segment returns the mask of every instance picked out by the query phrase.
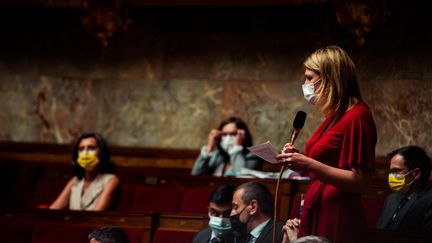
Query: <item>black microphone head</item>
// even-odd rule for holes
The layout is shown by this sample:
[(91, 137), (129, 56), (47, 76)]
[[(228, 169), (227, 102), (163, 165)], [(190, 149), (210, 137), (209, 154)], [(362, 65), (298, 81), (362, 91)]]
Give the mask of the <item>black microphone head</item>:
[(296, 114), (293, 124), (293, 127), (296, 129), (302, 129), (305, 123), (306, 115), (307, 114), (303, 111), (298, 111)]

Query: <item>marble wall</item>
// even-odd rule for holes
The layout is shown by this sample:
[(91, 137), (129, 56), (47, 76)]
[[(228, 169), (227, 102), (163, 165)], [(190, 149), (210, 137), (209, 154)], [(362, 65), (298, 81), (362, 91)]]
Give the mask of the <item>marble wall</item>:
[[(108, 48), (103, 48), (81, 29), (75, 12), (62, 10), (38, 9), (21, 13), (19, 9), (2, 10), (0, 61), (0, 102), (4, 110), (0, 114), (0, 141), (70, 143), (82, 131), (95, 131), (102, 133), (112, 145), (124, 146), (197, 149), (206, 141), (208, 132), (224, 118), (233, 115), (242, 117), (250, 127), (256, 144), (270, 140), (278, 149), (289, 139), (295, 112), (302, 109), (308, 113), (306, 124), (296, 146), (301, 148), (324, 117), (304, 100), (301, 90), (304, 57), (317, 48), (329, 44), (338, 44), (348, 51), (357, 65), (362, 94), (373, 110), (378, 132), (377, 155), (384, 155), (396, 147), (416, 143), (431, 151), (432, 137), (428, 134), (432, 131), (431, 108), (432, 87), (431, 32), (424, 31), (432, 22), (421, 13), (422, 7), (401, 5), (394, 8), (386, 23), (369, 33), (364, 46), (359, 46), (350, 35), (339, 28), (332, 13), (312, 7), (288, 7), (289, 16), (282, 15), (280, 9), (272, 8), (237, 14), (229, 21), (244, 20), (239, 25), (232, 26), (215, 17), (199, 14), (199, 9), (189, 10), (193, 23), (185, 23), (161, 10), (135, 9), (131, 14), (133, 22), (127, 31), (116, 35)], [(159, 21), (165, 18), (171, 21)]]

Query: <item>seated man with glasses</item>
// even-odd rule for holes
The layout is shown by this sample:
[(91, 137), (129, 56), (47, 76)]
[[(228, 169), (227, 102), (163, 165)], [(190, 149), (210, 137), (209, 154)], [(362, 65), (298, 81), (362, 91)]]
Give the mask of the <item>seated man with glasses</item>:
[(432, 230), (432, 190), (429, 184), (429, 178), (431, 170), (431, 160), (423, 149), (417, 146), (408, 146), (397, 149), (389, 154), (390, 159), (391, 157), (389, 175), (388, 179), (390, 188), (395, 192), (387, 197), (382, 213), (377, 223), (377, 228), (381, 229), (403, 231), (428, 231)]
[(233, 242), (232, 227), (231, 228), (230, 215), (232, 207), (231, 201), (232, 202), (233, 193), (236, 187), (233, 185), (222, 185), (215, 189), (210, 196), (209, 201), (208, 209), (209, 219), (209, 227), (202, 230), (197, 233), (193, 240), (193, 243), (217, 243)]

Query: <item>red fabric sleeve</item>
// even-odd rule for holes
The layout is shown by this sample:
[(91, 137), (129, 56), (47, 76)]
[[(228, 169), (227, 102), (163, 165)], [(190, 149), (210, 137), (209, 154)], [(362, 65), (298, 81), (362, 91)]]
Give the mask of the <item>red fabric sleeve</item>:
[(362, 109), (357, 112), (353, 112), (347, 117), (342, 147), (341, 155), (339, 163), (339, 168), (362, 168), (368, 170), (374, 170), (375, 166), (375, 148), (377, 140), (376, 128), (370, 109)]

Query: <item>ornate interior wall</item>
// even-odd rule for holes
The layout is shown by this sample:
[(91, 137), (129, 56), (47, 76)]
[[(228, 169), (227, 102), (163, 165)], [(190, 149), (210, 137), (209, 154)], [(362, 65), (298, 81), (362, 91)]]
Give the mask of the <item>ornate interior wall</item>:
[(75, 10), (52, 8), (31, 8), (13, 7), (0, 9), (0, 100), (3, 110), (0, 114), (0, 140), (11, 141), (70, 143), (82, 131), (96, 131), (102, 133), (111, 144), (124, 146), (198, 149), (206, 140), (209, 130), (217, 126), (222, 119), (232, 115), (241, 116), (249, 125), (256, 143), (270, 141), (279, 148), (289, 139), (293, 119), (297, 110), (305, 110), (309, 115), (297, 145), (301, 148), (324, 117), (304, 100), (301, 89), (304, 58), (316, 48), (331, 44), (340, 45), (351, 55), (357, 66), (362, 94), (373, 110), (378, 132), (377, 155), (384, 155), (392, 149), (403, 145), (418, 144), (430, 151), (432, 124), (430, 103), (432, 94), (431, 32), (427, 31), (431, 23), (422, 7), (401, 1), (389, 7), (390, 14), (385, 21), (365, 35), (365, 42), (361, 43), (338, 24), (335, 14), (329, 5), (236, 8), (232, 7), (134, 7), (128, 12), (132, 21), (126, 30), (113, 36), (107, 47), (102, 47), (91, 35), (84, 31), (78, 19), (80, 14)]

